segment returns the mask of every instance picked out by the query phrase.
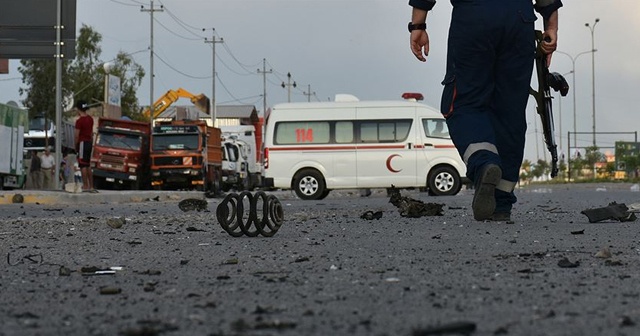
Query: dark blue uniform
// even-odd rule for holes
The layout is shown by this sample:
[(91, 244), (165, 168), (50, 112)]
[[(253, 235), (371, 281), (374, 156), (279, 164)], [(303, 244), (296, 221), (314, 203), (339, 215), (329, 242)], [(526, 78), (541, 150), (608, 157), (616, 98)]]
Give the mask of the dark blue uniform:
[[(519, 177), (519, 171), (523, 159), (526, 129), (526, 111), (535, 53), (534, 24), (536, 17), (532, 0), (451, 0), (453, 7), (448, 43), (447, 70), (443, 83), (444, 87), (440, 109), (446, 118), (451, 137), (467, 167), (467, 175), (473, 182), (478, 179), (482, 168), (489, 164), (498, 165), (502, 170), (502, 177), (495, 189), (496, 213), (509, 213), (516, 198), (513, 192)], [(540, 0), (535, 7), (543, 16), (549, 15), (563, 4), (558, 0)], [(430, 11), (436, 0), (410, 0), (409, 5), (421, 9)]]

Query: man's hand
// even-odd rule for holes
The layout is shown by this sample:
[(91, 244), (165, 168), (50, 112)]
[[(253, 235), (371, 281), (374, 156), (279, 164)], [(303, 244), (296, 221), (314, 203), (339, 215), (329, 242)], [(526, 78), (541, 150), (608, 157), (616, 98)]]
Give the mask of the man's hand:
[(557, 49), (557, 43), (558, 37), (557, 33), (558, 29), (558, 12), (556, 11), (546, 20), (544, 25), (545, 29), (543, 33), (543, 41), (541, 45), (541, 49), (543, 53), (547, 55), (546, 63), (548, 68), (550, 66), (552, 53)]
[(428, 33), (424, 30), (412, 30), (410, 37), (410, 46), (412, 52), (419, 61), (425, 62), (429, 52), (429, 38)]

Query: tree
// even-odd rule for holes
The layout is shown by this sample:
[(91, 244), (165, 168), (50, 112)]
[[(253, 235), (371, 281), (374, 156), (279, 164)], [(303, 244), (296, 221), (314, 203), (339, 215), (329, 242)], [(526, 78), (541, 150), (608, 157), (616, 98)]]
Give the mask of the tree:
[[(136, 94), (139, 86), (140, 86), (145, 75), (144, 69), (138, 64), (127, 54), (121, 51), (116, 57), (114, 68), (109, 72), (121, 78), (121, 100), (122, 114), (132, 119), (142, 121), (148, 121), (148, 118), (142, 115)], [(127, 77), (127, 73), (132, 75)]]
[(522, 163), (521, 165), (520, 176), (519, 176), (521, 181), (526, 181), (527, 183), (530, 179), (531, 166), (532, 166), (531, 162), (527, 159), (525, 159)]
[(598, 147), (596, 146), (591, 146), (586, 148), (585, 149), (585, 155), (584, 162), (585, 160), (585, 165), (593, 169), (593, 176), (594, 180), (596, 178), (595, 169), (595, 165), (596, 163), (604, 161), (606, 159), (604, 154), (600, 152)]
[[(104, 86), (106, 73), (103, 66), (105, 62), (100, 59), (101, 49), (99, 45), (103, 37), (89, 26), (83, 25), (80, 31), (77, 43), (77, 57), (69, 72), (74, 79), (73, 86), (74, 100), (82, 99), (91, 103), (103, 101), (105, 90)], [(139, 119), (140, 111), (136, 95), (137, 89), (140, 85), (145, 75), (144, 69), (131, 58), (127, 53), (120, 51), (114, 60), (109, 62), (114, 63), (110, 73), (121, 78), (121, 100), (122, 114), (133, 119)]]
[[(100, 59), (102, 51), (100, 44), (102, 40), (102, 35), (89, 26), (83, 24), (79, 32), (76, 43), (76, 58), (71, 61), (67, 60), (63, 61), (62, 91), (64, 102), (68, 107), (78, 100), (84, 100), (91, 104), (100, 105), (104, 99), (105, 71), (103, 67), (104, 61)], [(19, 69), (23, 77), (23, 83), (28, 87), (19, 89), (20, 94), (27, 96), (21, 103), (33, 113), (45, 112), (48, 118), (55, 118), (55, 79), (56, 75), (55, 60), (23, 60)], [(135, 94), (145, 75), (144, 69), (127, 54), (121, 51), (114, 60), (114, 66), (111, 73), (120, 77), (122, 90), (121, 103), (123, 115), (136, 119), (140, 112), (137, 98)]]
[[(27, 88), (19, 88), (19, 94), (26, 97), (21, 102), (29, 112), (29, 118), (42, 114), (49, 120), (55, 120), (56, 102), (56, 59), (26, 59), (21, 61), (21, 66), (18, 67), (18, 71), (22, 74), (22, 80), (23, 84), (27, 85)], [(62, 95), (65, 96), (69, 94), (69, 78), (62, 75)], [(62, 60), (62, 72), (66, 73), (68, 69), (69, 60)]]
[(567, 162), (564, 160), (560, 160), (559, 163), (559, 172), (558, 177), (562, 180), (564, 181), (566, 177), (567, 166)]
[(545, 161), (541, 159), (539, 159), (535, 165), (534, 165), (531, 173), (535, 178), (539, 178), (545, 174), (549, 169), (549, 164)]

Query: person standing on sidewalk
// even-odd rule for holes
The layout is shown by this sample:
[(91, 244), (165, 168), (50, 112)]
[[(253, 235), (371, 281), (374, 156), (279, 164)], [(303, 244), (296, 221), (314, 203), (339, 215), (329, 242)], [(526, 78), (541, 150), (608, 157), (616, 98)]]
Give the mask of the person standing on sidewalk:
[(76, 108), (79, 117), (76, 121), (75, 126), (75, 147), (77, 154), (78, 163), (82, 173), (82, 178), (83, 184), (82, 186), (83, 192), (97, 192), (93, 187), (93, 180), (92, 171), (90, 167), (90, 160), (92, 152), (93, 132), (93, 118), (87, 114), (88, 104), (83, 101), (77, 101)]
[[(547, 56), (547, 66), (557, 45), (558, 15), (557, 11), (562, 5), (561, 0), (536, 0), (535, 7), (532, 0), (451, 0), (453, 7), (448, 40), (447, 66), (441, 103), (441, 111), (446, 120), (451, 137), (467, 167), (467, 176), (474, 182), (475, 190), (472, 205), (474, 220), (510, 220), (512, 206), (517, 200), (513, 191), (517, 183), (524, 152), (526, 129), (526, 110), (535, 54), (535, 10), (543, 16), (544, 24), (542, 50)], [(408, 0), (412, 10), (412, 19), (409, 25), (411, 51), (419, 61), (425, 62), (430, 50), (426, 24), (427, 14), (435, 4), (437, 0)]]
[(37, 190), (42, 188), (42, 180), (41, 161), (37, 151), (35, 150), (31, 152), (30, 162), (29, 179), (31, 182), (31, 187)]
[(40, 159), (41, 159), (42, 183), (42, 189), (47, 190), (52, 189), (55, 175), (55, 156), (51, 155), (50, 151), (48, 147), (46, 147), (43, 154)]

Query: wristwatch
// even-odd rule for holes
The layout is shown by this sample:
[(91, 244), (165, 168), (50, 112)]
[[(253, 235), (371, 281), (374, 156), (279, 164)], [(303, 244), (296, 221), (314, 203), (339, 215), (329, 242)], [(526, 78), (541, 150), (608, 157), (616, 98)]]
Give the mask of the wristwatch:
[(411, 22), (408, 23), (408, 28), (409, 32), (412, 32), (414, 30), (426, 30), (426, 23), (422, 23), (414, 24)]

